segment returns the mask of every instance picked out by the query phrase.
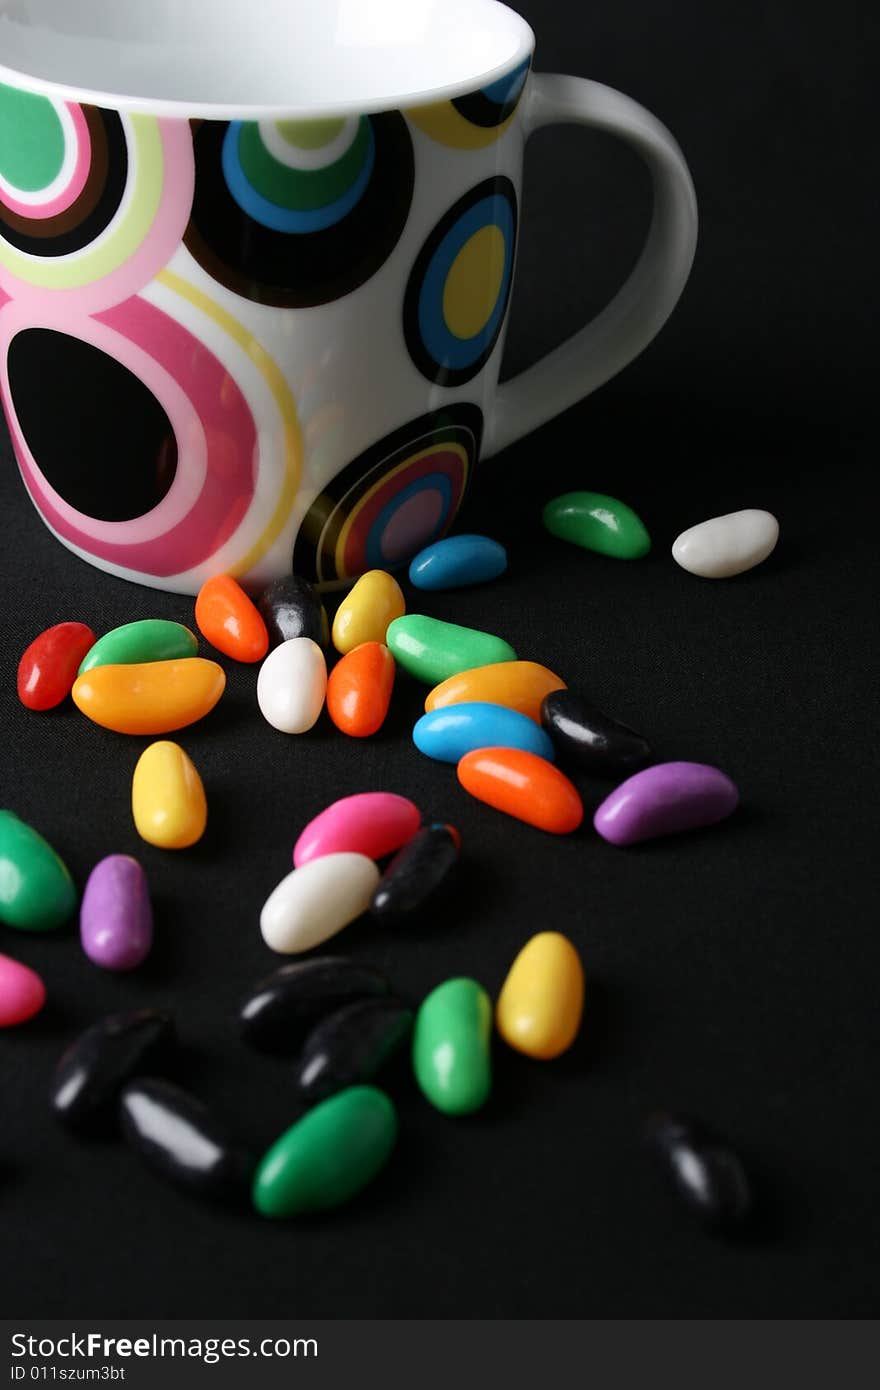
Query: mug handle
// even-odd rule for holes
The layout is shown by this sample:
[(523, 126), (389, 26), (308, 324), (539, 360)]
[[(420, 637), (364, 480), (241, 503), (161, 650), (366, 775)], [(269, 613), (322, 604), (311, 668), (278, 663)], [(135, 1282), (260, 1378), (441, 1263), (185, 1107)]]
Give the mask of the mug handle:
[(692, 180), (680, 149), (670, 132), (647, 110), (618, 91), (585, 78), (536, 73), (528, 84), (524, 116), (525, 136), (548, 124), (581, 124), (621, 136), (646, 163), (651, 175), (654, 199), (652, 221), (639, 261), (618, 293), (594, 319), (542, 359), (499, 387), (483, 456), (494, 454), (592, 392), (634, 359), (658, 333), (681, 295), (693, 262), (697, 233), (697, 204)]

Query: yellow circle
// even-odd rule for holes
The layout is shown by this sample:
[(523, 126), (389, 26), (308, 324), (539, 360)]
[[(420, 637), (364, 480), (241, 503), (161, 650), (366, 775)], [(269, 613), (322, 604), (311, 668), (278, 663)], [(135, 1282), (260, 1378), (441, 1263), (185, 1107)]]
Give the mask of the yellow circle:
[(334, 140), (341, 132), (345, 123), (344, 118), (327, 118), (323, 119), (281, 120), (275, 123), (277, 131), (286, 142), (296, 148), (309, 150), (322, 147)]
[(462, 247), (449, 270), (443, 292), (443, 315), (446, 326), (453, 335), (461, 339), (470, 339), (477, 335), (487, 324), (497, 303), (503, 280), (505, 260), (505, 245), (503, 233), (497, 225), (491, 224), (477, 230)]

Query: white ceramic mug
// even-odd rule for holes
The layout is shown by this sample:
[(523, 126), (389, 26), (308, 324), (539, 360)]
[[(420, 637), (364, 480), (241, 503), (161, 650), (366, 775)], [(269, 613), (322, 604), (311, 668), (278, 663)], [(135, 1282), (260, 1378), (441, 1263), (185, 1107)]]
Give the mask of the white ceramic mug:
[[(451, 525), (476, 465), (597, 387), (629, 362), (658, 332), (682, 292), (694, 255), (697, 215), (691, 178), (674, 138), (653, 116), (623, 95), (584, 78), (531, 73), (534, 35), (520, 16), (491, 0), (91, 0), (0, 0), (0, 389), (22, 477), (45, 522), (71, 551), (112, 573), (169, 590), (194, 593), (211, 573), (229, 572), (253, 587), (293, 569), (326, 587), (345, 583), (367, 568), (397, 566)], [(599, 316), (531, 368), (499, 388), (498, 375), (515, 260), (524, 142), (535, 129), (562, 122), (617, 133), (645, 160), (653, 179), (654, 213), (643, 255), (625, 285)]]

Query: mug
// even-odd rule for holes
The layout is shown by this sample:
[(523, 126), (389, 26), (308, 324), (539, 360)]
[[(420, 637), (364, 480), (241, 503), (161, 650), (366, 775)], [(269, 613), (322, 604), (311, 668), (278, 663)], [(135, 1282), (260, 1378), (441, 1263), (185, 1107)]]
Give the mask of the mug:
[[(664, 126), (631, 99), (585, 78), (532, 73), (534, 35), (519, 15), (492, 0), (191, 0), (0, 0), (0, 391), (22, 479), (43, 520), (69, 550), (112, 574), (171, 591), (194, 594), (212, 574), (229, 573), (253, 589), (292, 570), (324, 588), (342, 587), (365, 570), (398, 566), (451, 526), (478, 464), (596, 388), (630, 361), (658, 332), (684, 287), (694, 255), (697, 217), (692, 182), (678, 146)], [(535, 129), (560, 122), (582, 124), (623, 137), (646, 162), (653, 180), (654, 214), (641, 258), (624, 286), (600, 315), (535, 365), (499, 387), (498, 374), (515, 266), (524, 143)]]

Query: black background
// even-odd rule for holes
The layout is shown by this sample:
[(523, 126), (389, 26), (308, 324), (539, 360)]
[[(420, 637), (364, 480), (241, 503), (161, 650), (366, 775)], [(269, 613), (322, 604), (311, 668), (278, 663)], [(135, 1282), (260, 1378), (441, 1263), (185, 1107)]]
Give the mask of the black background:
[[(450, 768), (420, 758), (408, 737), (425, 691), (401, 677), (388, 724), (377, 739), (353, 745), (323, 720), (307, 738), (284, 738), (258, 716), (253, 669), (231, 667), (222, 705), (180, 738), (204, 775), (211, 811), (208, 833), (195, 850), (166, 856), (138, 842), (129, 813), (130, 772), (144, 743), (100, 731), (69, 708), (37, 717), (16, 703), (16, 659), (38, 630), (67, 618), (98, 629), (151, 614), (191, 621), (191, 601), (129, 586), (77, 561), (50, 537), (29, 505), (6, 445), (0, 477), (2, 528), (2, 801), (45, 832), (82, 883), (95, 861), (113, 850), (138, 853), (151, 876), (158, 940), (149, 964), (130, 978), (101, 974), (81, 954), (74, 929), (40, 939), (3, 930), (1, 947), (44, 973), (53, 1001), (41, 1019), (0, 1039), (0, 1308), (14, 1316), (843, 1316), (872, 1314), (878, 1256), (877, 1012), (876, 813), (876, 516), (868, 496), (877, 452), (866, 409), (875, 367), (875, 150), (867, 97), (868, 29), (844, 43), (833, 11), (814, 21), (801, 3), (519, 0), (538, 35), (537, 69), (578, 72), (619, 87), (654, 110), (676, 133), (692, 168), (701, 208), (701, 246), (684, 300), (655, 344), (610, 386), (484, 467), (460, 524), (504, 540), (512, 561), (503, 582), (457, 595), (409, 596), (415, 608), (500, 633), (653, 739), (658, 756), (716, 762), (740, 783), (743, 807), (725, 827), (629, 851), (608, 847), (589, 831), (556, 841), (468, 800)], [(376, 786), (396, 790), (461, 827), (466, 853), (451, 907), (395, 934), (361, 922), (338, 939), (337, 949), (384, 967), (413, 1002), (447, 975), (470, 972), (495, 994), (516, 951), (535, 930), (556, 926), (579, 945), (590, 982), (583, 1038), (559, 1063), (534, 1064), (498, 1046), (494, 1097), (481, 1115), (455, 1123), (430, 1110), (403, 1073), (394, 1081), (402, 1138), (387, 1172), (351, 1206), (325, 1219), (287, 1225), (200, 1206), (157, 1181), (121, 1146), (76, 1144), (51, 1124), (44, 1095), (55, 1058), (70, 1036), (104, 1012), (152, 1001), (176, 1007), (184, 1045), (180, 1074), (259, 1149), (295, 1117), (287, 1064), (250, 1055), (237, 1040), (233, 1014), (242, 990), (276, 964), (257, 932), (259, 905), (284, 872), (299, 828), (332, 798)], [(528, 150), (524, 228), (507, 370), (538, 356), (604, 302), (634, 259), (648, 214), (647, 180), (633, 157), (607, 139), (559, 129), (537, 135)], [(754, 1166), (765, 1212), (754, 1239), (728, 1248), (703, 1237), (658, 1187), (638, 1143), (645, 1114), (660, 1104), (691, 1109), (722, 1126)], [(675, 534), (700, 519), (749, 505), (777, 513), (783, 537), (772, 559), (750, 575), (717, 585), (685, 575), (668, 556)], [(641, 512), (656, 542), (650, 557), (627, 566), (554, 542), (539, 525), (542, 501), (573, 486), (621, 495)], [(581, 782), (589, 810), (609, 787)]]

